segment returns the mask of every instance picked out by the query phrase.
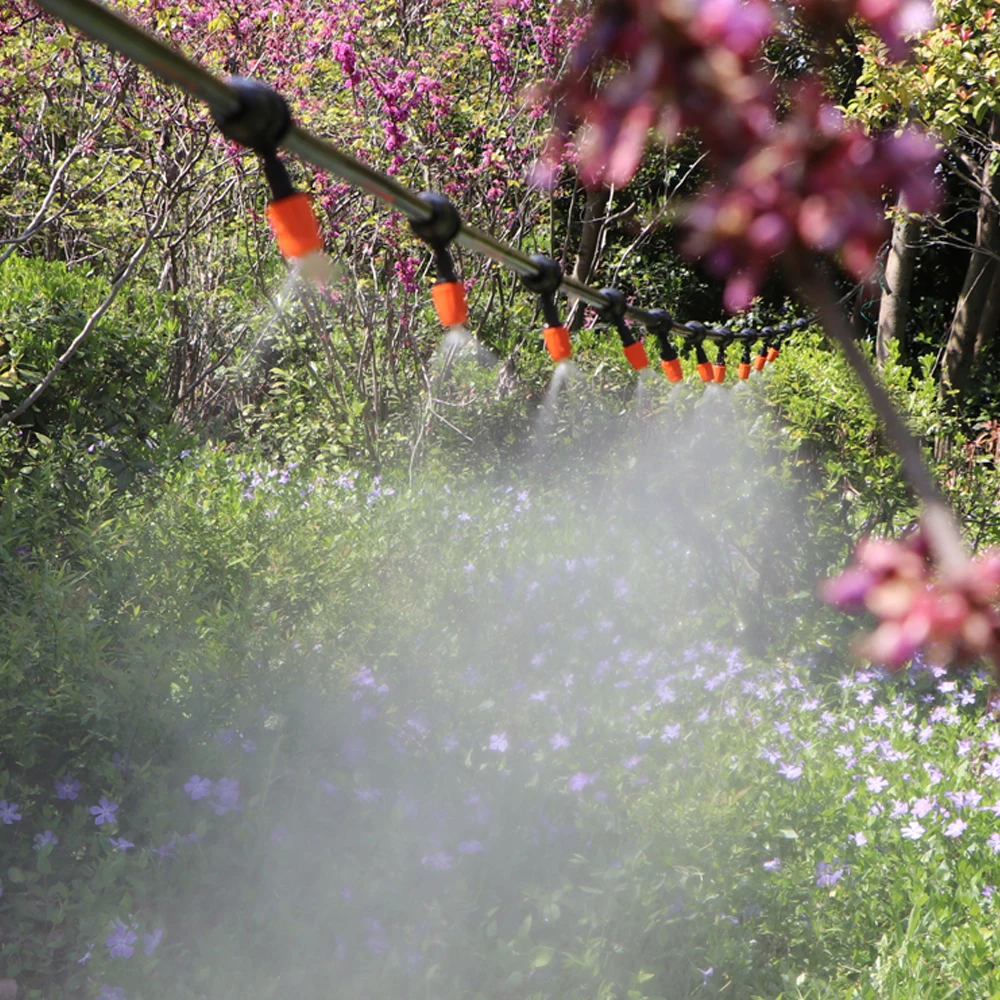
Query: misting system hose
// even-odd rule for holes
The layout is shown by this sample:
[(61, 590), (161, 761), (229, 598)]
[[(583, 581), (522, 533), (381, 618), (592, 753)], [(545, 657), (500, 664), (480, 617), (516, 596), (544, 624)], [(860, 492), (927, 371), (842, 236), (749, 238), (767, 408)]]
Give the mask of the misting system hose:
[[(238, 117), (246, 110), (242, 90), (220, 78), (96, 0), (34, 0), (37, 5), (73, 27), (143, 65), (162, 80), (176, 86), (208, 105), (217, 122)], [(369, 193), (409, 219), (415, 228), (432, 223), (434, 214), (428, 200), (383, 173), (368, 166), (290, 121), (275, 145)], [(725, 328), (707, 328), (700, 324), (679, 325), (665, 310), (647, 310), (625, 303), (623, 316), (650, 329), (662, 343), (664, 335), (675, 335), (694, 342), (700, 350), (702, 342), (763, 341), (762, 331), (748, 330), (735, 332)], [(535, 259), (460, 219), (453, 240), (468, 250), (485, 255), (520, 276), (529, 288), (546, 279), (544, 270)], [(561, 273), (558, 289), (572, 299), (581, 301), (620, 323), (622, 301), (605, 290), (597, 290)], [(673, 361), (668, 348), (662, 360), (672, 379)]]

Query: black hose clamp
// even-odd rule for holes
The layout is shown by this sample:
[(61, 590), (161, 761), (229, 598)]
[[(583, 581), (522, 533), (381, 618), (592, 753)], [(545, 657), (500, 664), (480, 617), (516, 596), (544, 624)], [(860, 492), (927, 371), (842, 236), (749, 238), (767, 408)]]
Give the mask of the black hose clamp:
[(262, 155), (272, 155), (293, 125), (292, 116), (286, 100), (274, 89), (256, 80), (240, 77), (233, 77), (227, 82), (239, 98), (240, 106), (236, 112), (223, 115), (212, 109), (213, 119), (224, 136)]
[(429, 207), (430, 217), (424, 220), (410, 220), (410, 226), (415, 235), (436, 250), (441, 247), (446, 247), (450, 244), (461, 229), (462, 222), (460, 214), (452, 202), (445, 196), (435, 192), (423, 192), (418, 197)]
[(555, 301), (555, 296), (561, 286), (563, 278), (563, 269), (558, 261), (537, 253), (530, 258), (538, 273), (534, 275), (521, 275), (521, 282), (530, 291), (540, 296), (546, 327), (561, 327), (561, 319)]
[(637, 338), (633, 334), (625, 320), (627, 305), (626, 296), (616, 289), (604, 288), (599, 291), (606, 303), (599, 311), (602, 320), (617, 329), (623, 348), (629, 347), (637, 342)]
[(424, 192), (419, 195), (420, 200), (427, 204), (431, 214), (426, 220), (410, 220), (411, 229), (417, 237), (429, 245), (434, 254), (438, 283), (452, 283), (458, 280), (453, 260), (448, 248), (461, 229), (462, 221), (458, 210), (446, 196), (433, 192)]

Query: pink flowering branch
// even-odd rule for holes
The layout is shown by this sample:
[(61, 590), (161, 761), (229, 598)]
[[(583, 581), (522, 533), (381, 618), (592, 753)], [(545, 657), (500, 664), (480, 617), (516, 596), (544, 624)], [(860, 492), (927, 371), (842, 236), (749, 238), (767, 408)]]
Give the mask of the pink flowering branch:
[[(1000, 588), (1000, 556), (971, 562), (953, 515), (924, 460), (922, 450), (859, 349), (829, 283), (815, 263), (816, 255), (829, 254), (858, 281), (869, 278), (888, 231), (883, 202), (886, 191), (902, 196), (912, 211), (925, 213), (936, 207), (936, 142), (916, 129), (874, 136), (847, 122), (830, 101), (819, 76), (806, 76), (784, 94), (784, 113), (778, 114), (777, 88), (758, 60), (763, 43), (775, 30), (782, 5), (755, 0), (616, 0), (596, 8), (591, 30), (574, 54), (570, 69), (552, 92), (558, 101), (555, 128), (535, 180), (553, 181), (573, 137), (581, 176), (586, 185), (626, 185), (638, 167), (651, 128), (669, 142), (685, 130), (697, 129), (715, 178), (687, 210), (685, 250), (725, 283), (724, 302), (732, 312), (747, 308), (770, 270), (782, 269), (840, 348), (859, 379), (901, 462), (903, 475), (922, 505), (920, 528), (906, 543), (862, 541), (855, 565), (825, 588), (826, 599), (846, 609), (867, 608), (880, 622), (861, 648), (871, 659), (898, 668), (922, 648), (941, 661), (989, 657), (1000, 671), (1000, 618), (995, 607)], [(866, 19), (895, 61), (908, 57), (907, 35), (931, 26), (930, 0), (786, 0), (785, 12), (802, 18), (826, 44), (837, 39), (851, 17)], [(600, 75), (615, 63), (624, 67), (599, 89)]]

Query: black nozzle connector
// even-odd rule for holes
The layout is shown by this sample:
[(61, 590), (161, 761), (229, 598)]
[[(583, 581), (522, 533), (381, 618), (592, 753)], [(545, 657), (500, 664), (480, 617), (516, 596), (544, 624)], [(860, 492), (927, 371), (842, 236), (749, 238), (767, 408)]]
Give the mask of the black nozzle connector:
[(600, 291), (601, 296), (605, 299), (606, 304), (600, 311), (601, 318), (607, 323), (616, 326), (623, 347), (627, 348), (636, 343), (637, 339), (632, 333), (625, 320), (627, 305), (626, 296), (616, 289), (606, 288)]
[(271, 191), (273, 200), (278, 201), (295, 193), (295, 189), (284, 163), (275, 152), (262, 154), (263, 171)]
[(420, 199), (428, 205), (431, 214), (428, 219), (422, 221), (410, 220), (411, 229), (418, 237), (430, 246), (434, 253), (438, 282), (443, 283), (452, 283), (458, 280), (453, 260), (448, 247), (461, 228), (462, 222), (460, 214), (453, 204), (446, 196), (433, 192), (424, 192), (419, 195)]
[(718, 366), (725, 366), (727, 349), (734, 339), (733, 333), (725, 327), (717, 327), (712, 331), (712, 335), (718, 346), (718, 352), (715, 364)]
[(228, 82), (240, 101), (240, 108), (232, 114), (222, 115), (212, 110), (213, 119), (224, 136), (262, 155), (273, 154), (292, 126), (292, 117), (287, 102), (278, 92), (261, 82), (243, 77), (232, 77)]
[(654, 309), (649, 312), (648, 328), (654, 335), (658, 343), (661, 360), (668, 362), (678, 359), (678, 353), (672, 339), (672, 333), (674, 322), (672, 315), (665, 309)]
[(561, 285), (563, 278), (563, 269), (559, 262), (537, 253), (530, 258), (538, 270), (538, 274), (530, 276), (521, 275), (521, 280), (526, 288), (540, 296), (546, 327), (561, 327), (561, 319), (555, 300), (555, 296)]
[(685, 322), (682, 327), (684, 339), (682, 349), (685, 357), (689, 356), (691, 347), (695, 348), (696, 361), (700, 364), (708, 360), (703, 347), (704, 340), (709, 331), (706, 325), (696, 320)]
[(794, 321), (791, 325), (793, 330), (801, 330), (807, 328), (812, 321), (807, 318), (801, 318)]
[(775, 329), (769, 326), (765, 326), (760, 331), (761, 345), (758, 351), (758, 356), (766, 358), (769, 348), (774, 342), (776, 334)]

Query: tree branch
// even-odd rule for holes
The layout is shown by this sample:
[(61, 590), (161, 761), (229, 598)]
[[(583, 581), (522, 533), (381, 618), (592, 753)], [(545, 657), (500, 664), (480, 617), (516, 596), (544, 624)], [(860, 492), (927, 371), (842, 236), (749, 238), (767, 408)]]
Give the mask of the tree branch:
[(920, 446), (857, 346), (854, 332), (837, 305), (835, 294), (829, 282), (812, 261), (794, 260), (790, 258), (785, 261), (786, 270), (793, 284), (812, 308), (816, 310), (828, 336), (837, 343), (861, 384), (876, 414), (882, 422), (892, 446), (901, 460), (904, 478), (923, 505), (922, 523), (929, 546), (943, 577), (955, 578), (963, 575), (969, 561), (958, 525), (924, 460)]
[(129, 281), (139, 262), (148, 250), (166, 219), (167, 214), (165, 210), (147, 233), (146, 237), (133, 254), (103, 300), (90, 315), (81, 330), (39, 383), (20, 404), (11, 411), (0, 414), (0, 427), (10, 423), (19, 417), (36, 402), (74, 355), (112, 304), (123, 286)]

